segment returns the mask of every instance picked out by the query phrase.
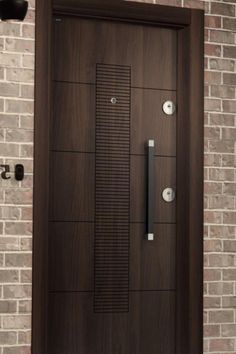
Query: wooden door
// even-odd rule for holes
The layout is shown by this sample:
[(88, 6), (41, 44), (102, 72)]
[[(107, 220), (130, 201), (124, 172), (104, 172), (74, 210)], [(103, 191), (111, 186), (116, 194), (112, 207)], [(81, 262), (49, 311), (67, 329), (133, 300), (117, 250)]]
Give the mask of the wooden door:
[[(177, 267), (178, 252), (176, 228), (178, 223), (176, 179), (177, 163), (182, 163), (177, 148), (178, 109), (176, 100), (178, 84), (177, 65), (177, 29), (160, 28), (155, 26), (61, 16), (54, 18), (53, 49), (53, 104), (50, 137), (50, 160), (49, 263), (48, 354), (174, 354), (176, 350), (177, 314), (181, 313), (177, 306)], [(164, 103), (170, 101), (175, 105), (170, 115), (164, 112)], [(166, 187), (174, 191), (169, 201), (164, 199)], [(147, 239), (147, 221), (152, 222), (151, 239)], [(154, 156), (148, 156), (148, 141), (154, 146)], [(153, 200), (151, 205), (147, 195)]]

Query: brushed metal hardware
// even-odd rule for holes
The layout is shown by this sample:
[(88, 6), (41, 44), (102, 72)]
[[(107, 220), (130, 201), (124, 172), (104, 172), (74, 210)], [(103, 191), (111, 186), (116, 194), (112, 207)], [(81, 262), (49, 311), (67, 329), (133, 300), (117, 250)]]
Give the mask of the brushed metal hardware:
[(164, 201), (169, 202), (173, 202), (175, 198), (175, 191), (171, 188), (167, 187), (169, 188), (164, 189), (162, 193), (162, 198), (163, 196)]
[(116, 97), (112, 97), (111, 99), (111, 103), (114, 104), (118, 103), (117, 102), (117, 98)]
[(176, 107), (175, 109), (175, 104), (171, 101), (166, 101), (166, 103), (165, 101), (163, 105), (162, 109), (163, 107), (163, 112), (167, 115), (173, 115), (175, 113)]
[(148, 161), (147, 176), (147, 189), (146, 196), (147, 194), (147, 199), (146, 206), (147, 204), (146, 217), (146, 230), (145, 239), (149, 241), (153, 241), (154, 239), (154, 154), (155, 144), (154, 140), (150, 139), (148, 142), (147, 147), (148, 151), (147, 157)]

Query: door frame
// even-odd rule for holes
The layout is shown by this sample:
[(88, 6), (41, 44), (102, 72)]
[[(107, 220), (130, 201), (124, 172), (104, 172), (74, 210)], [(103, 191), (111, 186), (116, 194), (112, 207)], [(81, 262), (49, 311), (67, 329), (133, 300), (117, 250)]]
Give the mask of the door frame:
[(177, 145), (178, 154), (183, 154), (184, 158), (177, 165), (177, 242), (177, 285), (176, 340), (176, 354), (203, 354), (203, 170), (204, 84), (204, 11), (196, 9), (181, 8), (116, 0), (111, 1), (105, 0), (56, 0), (57, 5), (53, 6), (50, 0), (38, 0), (36, 4), (36, 51), (35, 74), (34, 175), (33, 221), (33, 283), (32, 354), (47, 354), (47, 344), (48, 272), (48, 212), (49, 178), (49, 125), (51, 113), (51, 51), (52, 13), (91, 18), (109, 19), (178, 29), (178, 75), (177, 102), (179, 121), (177, 127), (178, 140)]

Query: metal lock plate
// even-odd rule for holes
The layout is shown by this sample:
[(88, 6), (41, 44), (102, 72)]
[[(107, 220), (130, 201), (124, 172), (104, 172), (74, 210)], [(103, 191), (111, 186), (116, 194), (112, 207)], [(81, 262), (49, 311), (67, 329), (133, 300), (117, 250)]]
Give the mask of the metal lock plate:
[(163, 196), (164, 201), (169, 202), (170, 202), (174, 201), (175, 197), (175, 191), (171, 188), (168, 188), (164, 189), (162, 193), (162, 198)]
[(163, 105), (162, 109), (163, 107), (163, 112), (167, 115), (173, 115), (175, 112), (175, 104), (171, 101), (166, 101), (166, 103), (165, 101)]

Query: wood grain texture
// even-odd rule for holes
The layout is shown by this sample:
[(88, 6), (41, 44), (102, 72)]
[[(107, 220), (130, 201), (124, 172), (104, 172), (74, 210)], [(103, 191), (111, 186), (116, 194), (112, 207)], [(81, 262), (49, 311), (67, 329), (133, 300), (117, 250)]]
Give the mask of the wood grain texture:
[(178, 189), (177, 212), (177, 300), (176, 326), (177, 332), (177, 340), (176, 344), (177, 352), (182, 354), (203, 353), (203, 135), (203, 106), (203, 75), (204, 71), (203, 66), (204, 54), (203, 56), (204, 34), (204, 12), (199, 10), (192, 11), (192, 20), (191, 27), (183, 30), (179, 32), (178, 58), (179, 68), (179, 72), (178, 91), (182, 93), (178, 98), (178, 117), (180, 117), (177, 130), (178, 140), (177, 189)]
[(94, 185), (94, 177), (95, 169), (94, 154), (76, 153), (63, 153), (55, 152), (51, 154), (51, 167), (50, 190), (51, 195), (50, 202), (50, 220), (55, 221), (94, 221), (94, 206), (95, 208), (94, 199), (95, 194)]
[[(58, 82), (54, 83), (53, 120), (52, 149), (57, 150), (70, 151), (95, 152), (95, 89), (93, 85), (88, 85)], [(175, 156), (176, 152), (176, 113), (171, 116), (167, 116), (163, 111), (162, 106), (165, 101), (170, 100), (176, 103), (176, 93), (172, 91), (146, 90), (132, 88), (131, 93), (131, 154), (146, 154), (145, 150), (148, 139), (154, 139), (156, 143), (156, 154), (166, 156)], [(117, 119), (107, 132), (112, 133), (112, 127), (118, 130), (122, 129), (122, 124)], [(117, 92), (113, 89), (109, 89), (109, 97), (117, 97)], [(110, 112), (111, 119), (115, 119), (115, 113)]]
[[(90, 291), (94, 290), (94, 223), (55, 222), (51, 222), (49, 226), (49, 290), (55, 292), (69, 292)], [(144, 239), (145, 229), (145, 224), (131, 224), (130, 229), (130, 267), (129, 272), (130, 286), (130, 290), (175, 290), (175, 277), (176, 259), (175, 248), (176, 242), (175, 229), (175, 225), (160, 225), (156, 224), (154, 228), (155, 238), (153, 242), (148, 242)]]
[[(176, 190), (176, 163), (175, 158), (159, 157), (155, 157), (154, 161), (155, 167), (155, 180), (154, 193), (155, 197), (154, 214), (154, 221), (164, 223), (175, 223), (176, 219), (176, 200), (178, 195), (174, 201), (169, 203), (164, 201), (162, 197), (162, 193), (165, 188), (170, 187)], [(131, 207), (130, 205), (131, 215), (131, 222), (145, 222), (146, 200), (146, 194), (147, 162), (145, 156), (141, 156), (131, 155), (131, 194), (130, 199)]]
[(130, 290), (174, 290), (176, 285), (175, 284), (176, 256), (175, 252), (176, 240), (176, 225), (160, 224), (154, 224), (154, 241), (148, 242), (145, 238), (145, 228), (143, 224), (131, 224), (130, 243)]
[(169, 101), (173, 101), (176, 106), (176, 93), (172, 91), (164, 91), (145, 89), (147, 90), (136, 89), (132, 89), (131, 114), (131, 154), (145, 154), (146, 152), (147, 141), (152, 138), (155, 142), (156, 147), (155, 151), (156, 155), (171, 156), (176, 156), (176, 111), (173, 115), (169, 116), (165, 114), (162, 107), (164, 102)]
[(52, 127), (51, 148), (54, 150), (70, 151), (91, 152), (95, 152), (95, 126), (94, 122), (95, 118), (95, 87), (90, 85), (75, 84), (56, 82), (53, 89), (53, 110)]
[(137, 22), (145, 24), (149, 23), (165, 27), (172, 27), (181, 28), (191, 23), (191, 10), (186, 8), (173, 7), (144, 3), (131, 1), (111, 0), (89, 0), (89, 2), (85, 0), (53, 0), (53, 9), (58, 13), (63, 13), (70, 14), (75, 16), (79, 14), (80, 16), (89, 17), (111, 18), (111, 19), (119, 21), (122, 17), (123, 21)]
[(49, 291), (89, 291), (93, 290), (94, 282), (93, 272), (94, 260), (94, 223), (55, 222), (51, 222), (49, 226)]
[(140, 26), (125, 24), (120, 25), (113, 22), (107, 21), (76, 19), (62, 16), (59, 21), (54, 21), (54, 51), (56, 54), (54, 68), (54, 79), (75, 82), (95, 83), (95, 72), (96, 63), (101, 63), (117, 65), (125, 65), (132, 66), (132, 86), (167, 89), (176, 89), (176, 46), (177, 40), (175, 31), (168, 29), (158, 29), (148, 26)]
[[(190, 124), (190, 144), (189, 148), (191, 157), (189, 162), (190, 174), (190, 181), (189, 200), (190, 210), (189, 223), (190, 227), (189, 234), (189, 269), (190, 273), (189, 296), (189, 312), (191, 319), (189, 324), (190, 340), (190, 353), (196, 351), (203, 352), (203, 260), (203, 212), (204, 208), (203, 201), (204, 188), (203, 187), (204, 175), (203, 171), (204, 161), (204, 78), (204, 11), (191, 11), (191, 21), (192, 25), (190, 35), (190, 51), (194, 59), (190, 61), (190, 75), (193, 85), (190, 94), (190, 114), (192, 117)], [(196, 164), (199, 168), (196, 174)], [(195, 225), (193, 230), (191, 225)]]
[(32, 354), (38, 354), (47, 353), (47, 330), (48, 286), (48, 220), (48, 206), (49, 184), (49, 141), (50, 123), (51, 101), (51, 19), (52, 17), (50, 1), (38, 1), (36, 5), (36, 37), (35, 60), (35, 84), (34, 129), (34, 159), (33, 204), (33, 258), (32, 291)]
[(93, 294), (89, 293), (65, 294), (54, 294), (50, 295), (50, 304), (49, 308), (50, 314), (49, 326), (50, 330), (49, 350), (50, 354), (75, 354), (79, 353), (84, 354), (129, 354), (131, 353), (144, 354), (148, 353), (153, 354), (175, 354), (175, 342), (169, 338), (174, 338), (174, 329), (175, 323), (174, 319), (175, 307), (174, 294), (170, 292), (130, 292), (130, 312), (125, 314), (93, 314)]
[[(202, 239), (198, 237), (202, 232), (202, 149), (202, 120), (203, 46), (203, 12), (197, 10), (181, 9), (125, 2), (114, 5), (105, 1), (64, 0), (59, 0), (62, 11), (85, 17), (113, 18), (128, 22), (143, 23), (151, 25), (158, 24), (166, 27), (179, 28), (187, 27), (179, 32), (178, 41), (178, 88), (182, 95), (178, 94), (178, 105), (181, 122), (177, 129), (178, 159), (181, 152), (183, 153), (182, 160), (177, 166), (177, 187), (182, 186), (177, 199), (177, 209), (182, 208), (177, 214), (177, 254), (176, 343), (171, 342), (169, 337), (175, 334), (173, 315), (175, 311), (173, 296), (170, 302), (164, 292), (165, 300), (173, 305), (164, 306), (161, 300), (154, 301), (150, 298), (143, 300), (133, 301), (134, 307), (143, 309), (135, 312), (135, 326), (139, 326), (138, 337), (129, 322), (128, 332), (131, 328), (131, 340), (127, 350), (128, 354), (133, 350), (140, 354), (153, 351), (153, 340), (162, 336), (160, 340), (154, 344), (155, 353), (166, 353), (189, 354), (202, 353)], [(50, 32), (51, 24), (51, 1), (43, 0), (37, 6), (36, 16), (37, 26), (36, 68), (35, 163), (34, 232), (33, 311), (33, 331), (32, 350), (33, 354), (52, 353), (67, 354), (71, 348), (71, 353), (77, 353), (79, 344), (80, 351), (89, 350), (97, 351), (90, 339), (88, 347), (87, 344), (91, 329), (90, 314), (86, 308), (86, 300), (77, 301), (68, 299), (78, 294), (59, 294), (51, 296), (49, 307), (47, 303), (47, 259), (48, 251), (47, 247), (48, 195), (48, 175), (44, 170), (49, 164), (49, 151), (50, 79), (51, 43), (56, 42), (51, 40)], [(120, 347), (119, 342), (127, 328), (122, 319), (118, 320), (111, 330), (113, 321), (111, 316), (108, 331), (104, 319), (99, 322), (99, 327), (104, 329), (97, 342), (100, 353), (119, 353)], [(76, 43), (73, 32), (68, 41), (72, 47)], [(153, 311), (153, 308), (160, 308), (162, 323), (159, 323), (159, 311)], [(107, 344), (106, 338), (112, 338), (111, 331), (117, 336)], [(189, 104), (184, 112), (184, 104), (189, 98)], [(56, 300), (56, 296), (64, 296), (61, 301)], [(146, 328), (153, 322), (155, 327)], [(142, 341), (147, 335), (148, 343)], [(181, 184), (181, 175), (186, 182)], [(143, 302), (151, 307), (144, 308)], [(121, 342), (125, 349), (127, 342)], [(48, 337), (49, 327), (49, 346), (47, 349)], [(153, 328), (158, 329), (158, 333), (153, 332)], [(81, 340), (77, 342), (78, 332)], [(78, 320), (83, 322), (78, 327)], [(71, 50), (72, 56), (77, 54)], [(72, 77), (72, 69), (68, 67), (70, 72)], [(187, 190), (189, 198), (185, 195)], [(49, 309), (49, 322), (47, 319)], [(143, 80), (142, 73), (139, 77)]]

